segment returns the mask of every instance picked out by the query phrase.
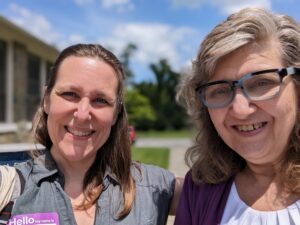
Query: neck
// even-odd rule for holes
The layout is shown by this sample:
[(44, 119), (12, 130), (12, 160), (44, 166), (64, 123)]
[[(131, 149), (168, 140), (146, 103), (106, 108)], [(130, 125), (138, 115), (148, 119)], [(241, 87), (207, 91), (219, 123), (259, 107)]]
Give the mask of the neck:
[(58, 167), (63, 174), (65, 183), (64, 184), (64, 191), (67, 193), (71, 200), (73, 200), (78, 203), (82, 203), (81, 202), (83, 198), (83, 192), (84, 192), (83, 188), (83, 184), (86, 173), (88, 169), (88, 168), (82, 166), (77, 164), (73, 165), (74, 164), (61, 164), (57, 163)]
[(248, 205), (255, 209), (264, 211), (277, 210), (285, 208), (297, 200), (299, 196), (292, 193), (286, 187), (283, 175), (279, 166), (273, 166), (249, 165), (249, 163), (244, 170), (237, 174), (235, 181), (238, 193), (241, 199)]
[(268, 186), (273, 183), (274, 184), (279, 184), (279, 186), (282, 186), (283, 179), (280, 165), (258, 165), (248, 164), (244, 171), (242, 172), (245, 176), (246, 177), (253, 182), (262, 186)]
[(61, 155), (57, 154), (53, 154), (51, 150), (51, 152), (52, 156), (59, 170), (61, 171), (64, 176), (65, 182), (65, 188), (68, 187), (81, 187), (82, 189), (83, 182), (87, 172), (91, 166), (95, 158), (91, 159), (87, 159), (79, 161), (71, 161), (67, 160)]
[(61, 164), (60, 166), (58, 163), (58, 167), (63, 174), (64, 174), (65, 182), (66, 183), (72, 182), (73, 183), (83, 183), (84, 178), (88, 169), (90, 168), (79, 165)]
[(247, 166), (246, 167), (245, 172), (252, 175), (254, 178), (261, 179), (269, 179), (273, 180), (277, 178), (282, 176), (282, 172), (281, 172), (283, 164), (283, 159), (281, 158), (280, 160), (270, 163), (259, 164), (255, 164), (250, 162), (247, 162)]

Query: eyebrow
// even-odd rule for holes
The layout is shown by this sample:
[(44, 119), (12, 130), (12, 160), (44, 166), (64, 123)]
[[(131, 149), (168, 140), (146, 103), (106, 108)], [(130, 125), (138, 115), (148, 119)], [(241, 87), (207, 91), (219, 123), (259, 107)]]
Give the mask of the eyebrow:
[[(78, 86), (72, 85), (66, 85), (68, 84), (61, 86), (57, 86), (57, 88), (55, 90), (59, 92), (64, 91), (70, 91), (79, 92), (83, 92), (82, 88)], [(101, 90), (93, 90), (89, 96), (96, 97), (103, 97), (107, 99), (108, 101), (115, 102), (117, 98), (117, 96), (114, 98), (110, 97), (108, 94)]]

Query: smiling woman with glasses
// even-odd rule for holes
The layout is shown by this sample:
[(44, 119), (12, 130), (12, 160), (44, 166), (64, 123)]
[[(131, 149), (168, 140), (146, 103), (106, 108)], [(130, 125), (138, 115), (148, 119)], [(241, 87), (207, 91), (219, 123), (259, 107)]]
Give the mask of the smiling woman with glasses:
[(192, 167), (185, 177), (184, 186), (176, 213), (175, 225), (198, 225), (202, 224), (219, 225), (300, 225), (300, 25), (288, 16), (275, 14), (262, 9), (254, 8), (246, 8), (230, 16), (211, 31), (202, 42), (191, 73), (183, 78), (177, 96), (179, 101), (184, 104), (188, 112), (195, 120), (198, 132), (194, 145), (189, 148), (186, 155), (186, 163)]

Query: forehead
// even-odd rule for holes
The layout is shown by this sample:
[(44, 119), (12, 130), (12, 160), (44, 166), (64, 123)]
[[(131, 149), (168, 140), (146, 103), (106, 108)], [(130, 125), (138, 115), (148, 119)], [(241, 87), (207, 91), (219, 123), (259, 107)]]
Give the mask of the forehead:
[(109, 64), (98, 58), (70, 56), (63, 60), (57, 71), (56, 86), (77, 86), (81, 88), (111, 91), (116, 92), (119, 81), (118, 82), (116, 71)]
[(211, 77), (210, 80), (214, 80), (227, 79), (234, 80), (238, 79), (248, 73), (263, 70), (270, 69), (279, 68), (283, 67), (281, 49), (280, 44), (276, 41), (266, 41), (262, 42), (257, 42), (249, 44), (239, 48), (231, 53), (225, 56), (220, 60), (219, 60)]

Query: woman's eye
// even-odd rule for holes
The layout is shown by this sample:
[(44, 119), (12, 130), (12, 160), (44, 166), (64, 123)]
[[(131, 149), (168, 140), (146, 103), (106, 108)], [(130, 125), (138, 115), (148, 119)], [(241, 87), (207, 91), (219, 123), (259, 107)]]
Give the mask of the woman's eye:
[(256, 84), (256, 86), (274, 86), (272, 85), (279, 83), (275, 81), (270, 79), (260, 79), (262, 80), (258, 80)]
[(65, 96), (75, 96), (77, 95), (73, 92), (63, 92), (62, 95)]
[(78, 98), (78, 95), (76, 93), (72, 92), (62, 92), (60, 95), (66, 99), (70, 100)]
[(219, 98), (225, 96), (227, 96), (229, 93), (230, 91), (231, 90), (226, 87), (219, 87), (213, 90), (210, 90), (209, 95), (210, 98)]
[(98, 105), (105, 105), (109, 104), (108, 101), (102, 98), (96, 98), (96, 100), (95, 98), (93, 102)]

